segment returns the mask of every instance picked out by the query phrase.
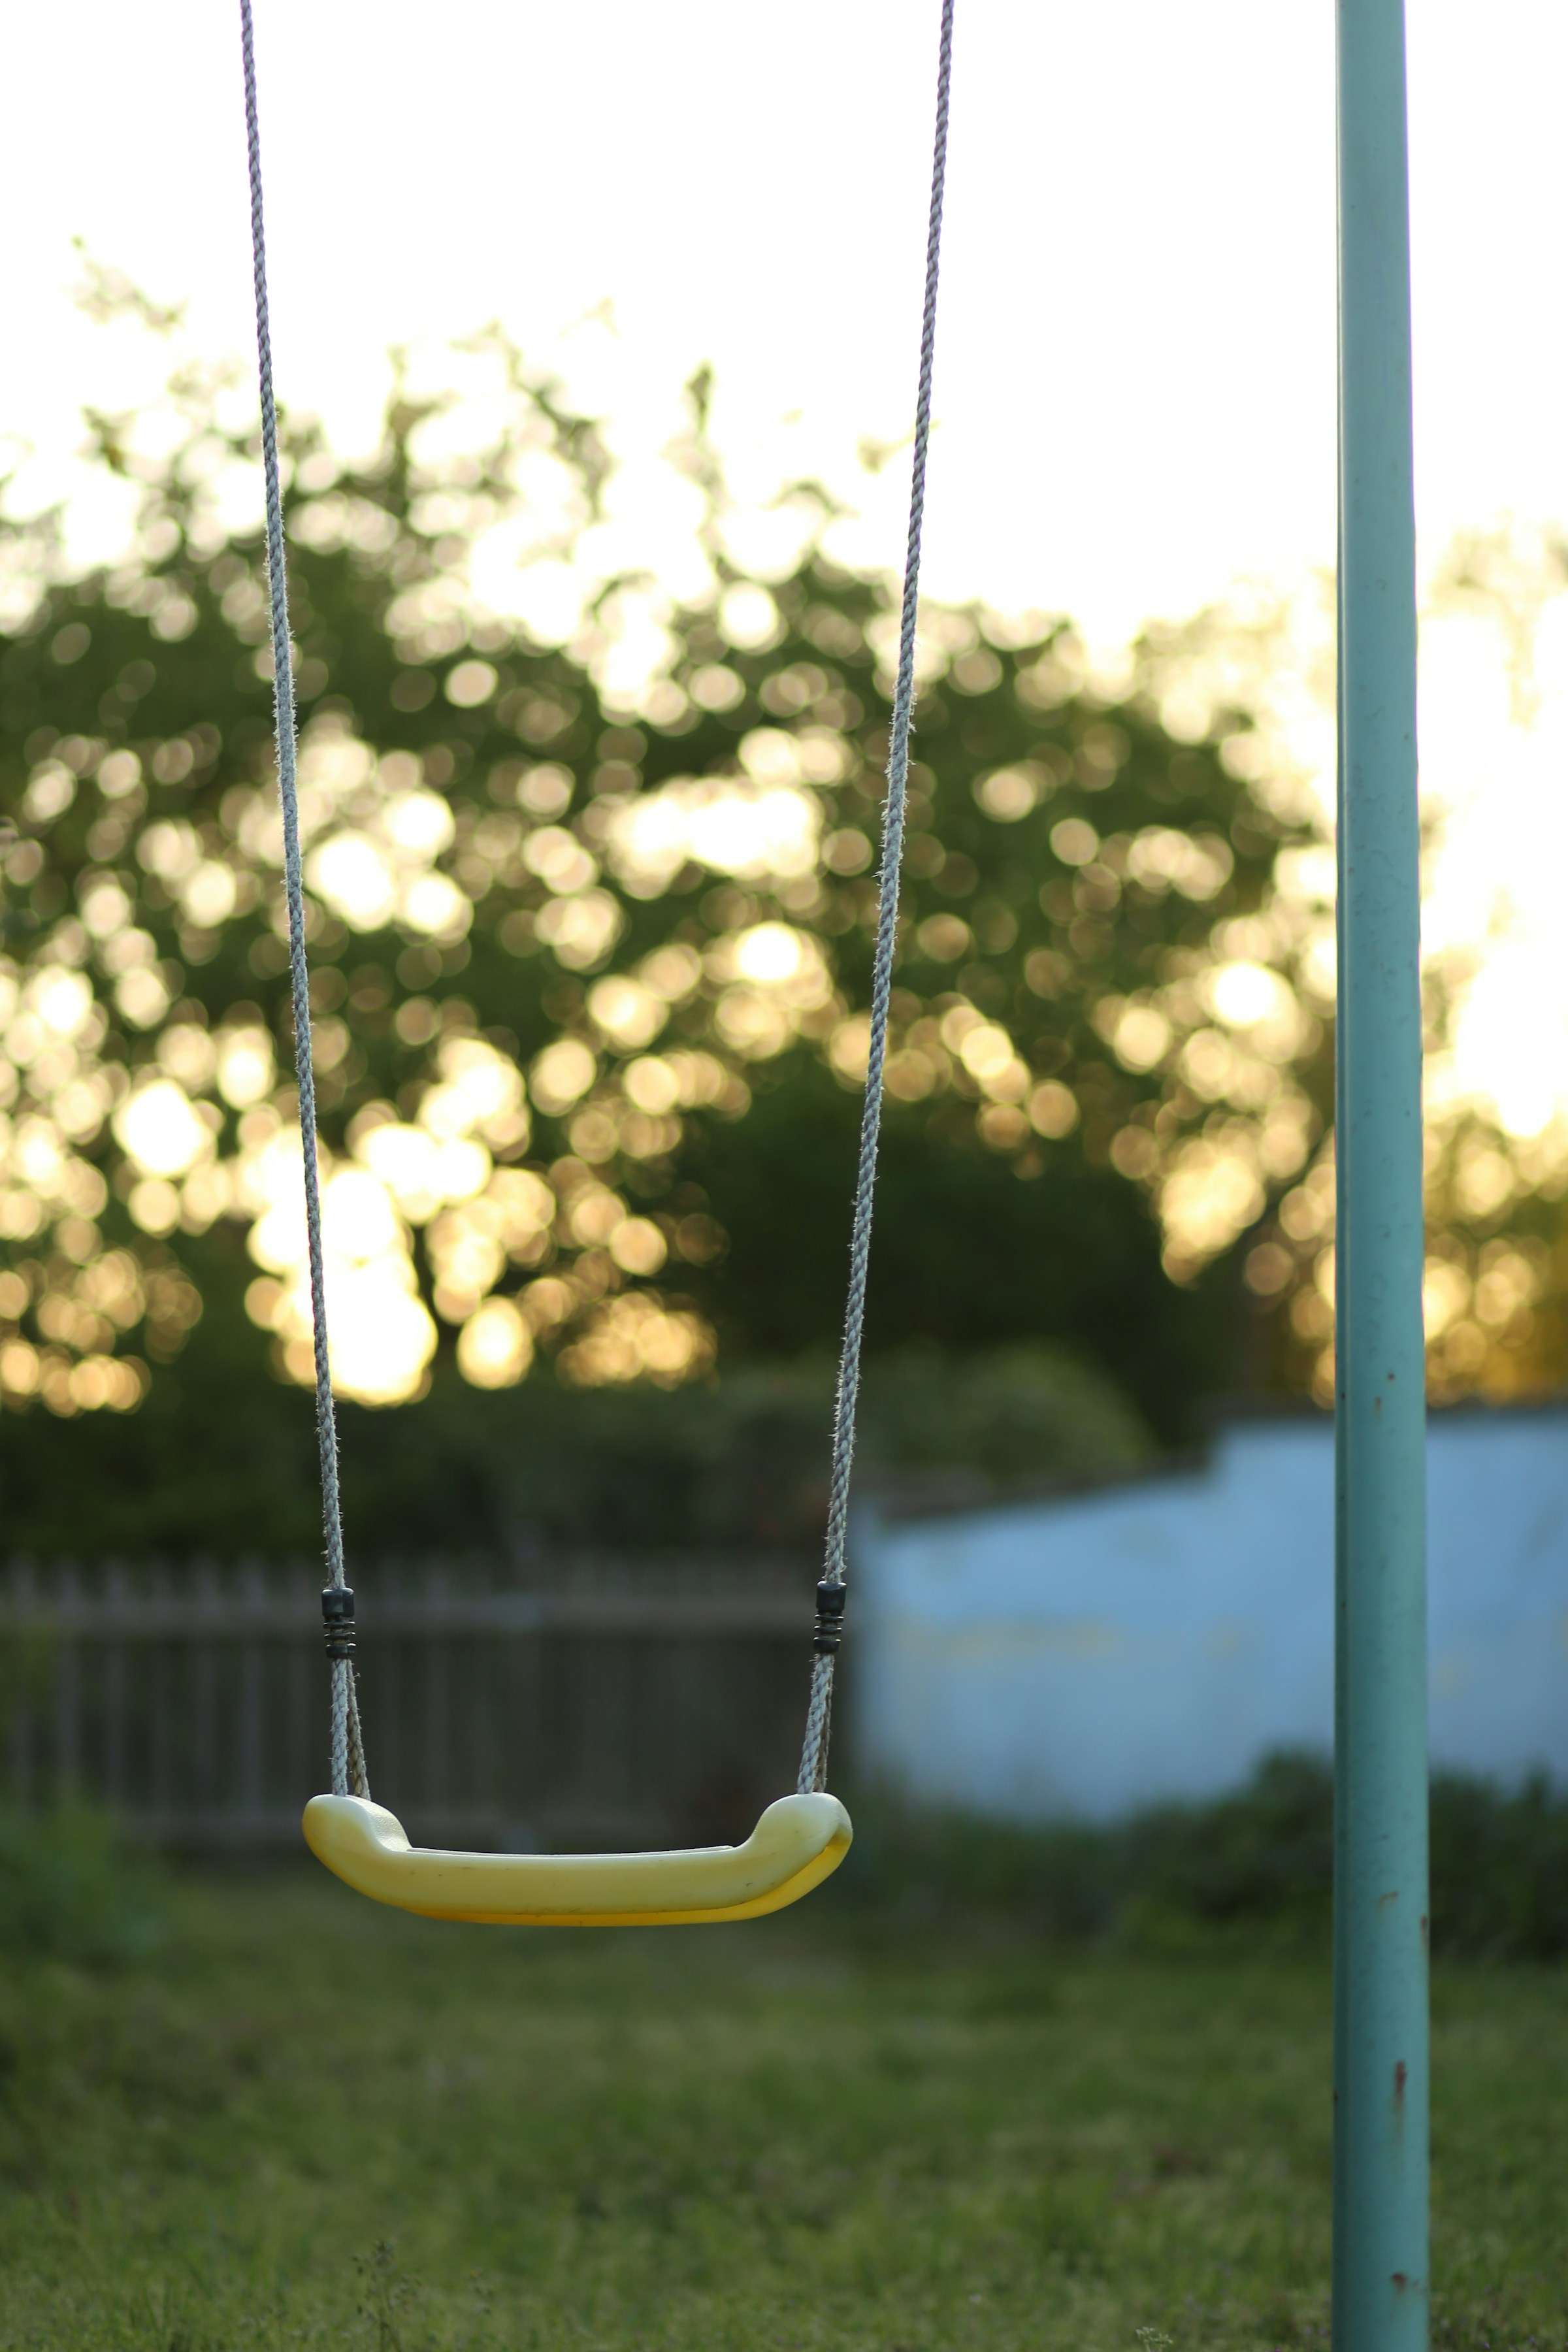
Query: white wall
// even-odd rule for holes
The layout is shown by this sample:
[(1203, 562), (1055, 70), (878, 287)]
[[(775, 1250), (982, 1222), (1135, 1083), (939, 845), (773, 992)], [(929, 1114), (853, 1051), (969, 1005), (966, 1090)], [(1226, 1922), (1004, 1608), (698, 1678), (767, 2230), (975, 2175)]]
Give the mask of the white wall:
[[(1328, 1750), (1332, 1736), (1333, 1446), (1329, 1421), (1234, 1425), (1219, 1438), (1206, 1470), (1056, 1500), (892, 1526), (863, 1510), (854, 1528), (855, 1754), (858, 1767), (922, 1798), (1021, 1816), (1064, 1812), (1102, 1817), (1156, 1798), (1210, 1794), (1237, 1785), (1267, 1749), (1287, 1744)], [(1428, 1434), (1432, 1760), (1513, 1780), (1536, 1764), (1568, 1778), (1568, 1414), (1543, 1412), (1439, 1415)]]

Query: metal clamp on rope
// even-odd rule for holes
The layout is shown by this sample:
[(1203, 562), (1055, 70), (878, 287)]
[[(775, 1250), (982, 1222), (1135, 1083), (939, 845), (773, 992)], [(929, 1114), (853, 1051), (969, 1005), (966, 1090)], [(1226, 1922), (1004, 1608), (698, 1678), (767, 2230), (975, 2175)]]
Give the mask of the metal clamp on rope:
[(841, 1644), (847, 1589), (843, 1583), (824, 1580), (818, 1583), (816, 1590), (817, 1610), (813, 1646), (817, 1654), (835, 1655)]
[(352, 1587), (329, 1585), (322, 1590), (321, 1599), (327, 1655), (332, 1662), (353, 1660), (355, 1651), (354, 1595)]

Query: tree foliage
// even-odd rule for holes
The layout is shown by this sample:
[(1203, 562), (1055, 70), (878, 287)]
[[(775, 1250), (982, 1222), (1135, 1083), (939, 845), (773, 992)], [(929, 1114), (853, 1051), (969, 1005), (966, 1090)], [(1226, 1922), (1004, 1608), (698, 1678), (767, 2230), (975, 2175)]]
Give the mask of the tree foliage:
[[(1562, 858), (1559, 819), (1564, 629), (1568, 626), (1568, 551), (1558, 534), (1517, 523), (1457, 540), (1434, 572), (1422, 617), (1423, 989), (1426, 1251), (1424, 1305), (1429, 1400), (1517, 1402), (1560, 1391), (1568, 1353), (1568, 1100), (1562, 1083), (1563, 992), (1555, 941)], [(1333, 1005), (1335, 857), (1327, 835), (1336, 760), (1334, 583), (1325, 577), (1282, 596), (1241, 593), (1167, 640), (1178, 676), (1209, 705), (1243, 707), (1255, 719), (1247, 748), (1279, 791), (1293, 779), (1298, 806), (1318, 809), (1317, 837), (1283, 849), (1277, 864), (1271, 920), (1294, 940), (1297, 982), (1328, 1024)], [(1300, 1180), (1281, 1189), (1248, 1234), (1238, 1269), (1251, 1297), (1256, 1379), (1331, 1402), (1334, 1392), (1335, 1142), (1328, 1124)], [(1325, 1041), (1310, 1079), (1322, 1109), (1330, 1060)]]
[[(345, 1395), (376, 1404), (416, 1399), (450, 1358), (475, 1386), (510, 1386), (540, 1359), (573, 1385), (682, 1384), (726, 1362), (830, 1345), (840, 1307), (877, 889), (874, 872), (897, 619), (886, 587), (833, 562), (829, 501), (798, 485), (784, 503), (802, 526), (790, 561), (763, 578), (739, 562), (697, 382), (689, 431), (669, 456), (697, 492), (704, 584), (676, 604), (644, 577), (611, 577), (554, 639), (514, 617), (495, 582), (564, 566), (601, 518), (614, 471), (598, 430), (492, 335), (465, 355), (487, 419), (396, 389), (374, 459), (345, 467), (308, 425), (287, 435), (287, 510), (335, 1371)], [(1272, 881), (1280, 846), (1303, 838), (1302, 810), (1272, 783), (1240, 708), (1194, 707), (1156, 643), (1123, 677), (1097, 677), (1066, 623), (930, 608), (925, 614), (872, 1312), (873, 1342), (983, 1346), (1047, 1334), (1097, 1355), (1167, 1429), (1221, 1370), (1222, 1318), (1200, 1277), (1302, 1172), (1322, 1130), (1323, 1028)], [(11, 616), (0, 659), (0, 803), (5, 814), (0, 1394), (62, 1414), (135, 1405), (216, 1298), (238, 1296), (285, 1381), (308, 1378), (310, 1353), (261, 539), (228, 518), (254, 487), (255, 445), (222, 384), (193, 372), (175, 383), (160, 437), (142, 419), (92, 419), (96, 455), (140, 499), (135, 555), (115, 570), (70, 577), (45, 521), (5, 525)]]

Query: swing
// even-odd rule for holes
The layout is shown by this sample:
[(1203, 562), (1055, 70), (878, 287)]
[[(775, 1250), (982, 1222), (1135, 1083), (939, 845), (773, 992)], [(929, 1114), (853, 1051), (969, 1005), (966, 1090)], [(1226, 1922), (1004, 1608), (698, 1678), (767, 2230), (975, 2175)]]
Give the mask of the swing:
[(321, 1599), (330, 1670), (332, 1792), (310, 1799), (302, 1822), (308, 1845), (327, 1868), (364, 1896), (425, 1916), (492, 1924), (593, 1926), (692, 1925), (757, 1917), (794, 1903), (832, 1874), (847, 1852), (853, 1832), (847, 1809), (825, 1789), (834, 1675), (846, 1602), (846, 1538), (897, 911), (914, 684), (915, 632), (948, 120), (953, 0), (942, 0), (935, 136), (899, 667), (891, 719), (872, 991), (870, 1041), (855, 1195), (845, 1334), (837, 1391), (824, 1576), (818, 1585), (806, 1726), (796, 1791), (770, 1804), (744, 1844), (679, 1851), (568, 1856), (458, 1853), (413, 1847), (396, 1816), (371, 1800), (356, 1696), (354, 1595), (346, 1582), (324, 1294), (316, 1121), (296, 777), (297, 743), (265, 259), (260, 154), (251, 0), (240, 0), (251, 208), (278, 756), (314, 1341), (316, 1408), (328, 1579)]

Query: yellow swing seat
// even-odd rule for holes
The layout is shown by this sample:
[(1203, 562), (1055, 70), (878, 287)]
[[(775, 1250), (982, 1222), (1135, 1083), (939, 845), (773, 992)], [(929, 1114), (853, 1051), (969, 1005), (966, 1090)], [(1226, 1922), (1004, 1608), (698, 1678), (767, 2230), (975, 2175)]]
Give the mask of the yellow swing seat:
[(811, 1891), (838, 1866), (852, 1842), (851, 1820), (837, 1798), (822, 1792), (791, 1794), (769, 1805), (744, 1844), (666, 1852), (574, 1855), (473, 1853), (413, 1847), (395, 1815), (370, 1800), (337, 1795), (316, 1795), (306, 1806), (302, 1828), (310, 1849), (328, 1868), (363, 1895), (421, 1916), (489, 1924), (576, 1926), (687, 1925), (750, 1919), (785, 1907)]

